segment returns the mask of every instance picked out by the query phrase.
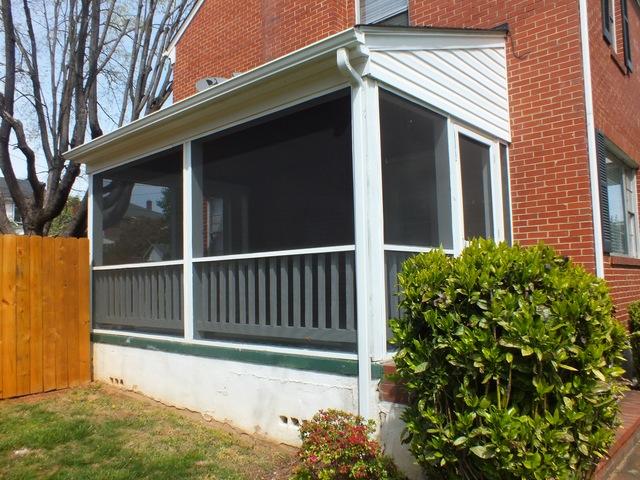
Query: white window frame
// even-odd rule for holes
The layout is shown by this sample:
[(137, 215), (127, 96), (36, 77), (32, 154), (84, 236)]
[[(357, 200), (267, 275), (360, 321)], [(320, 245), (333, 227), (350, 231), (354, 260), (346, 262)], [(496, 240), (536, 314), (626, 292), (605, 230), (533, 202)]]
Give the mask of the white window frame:
[(605, 0), (608, 2), (609, 10), (609, 15), (608, 24), (611, 43), (610, 45), (612, 50), (616, 53), (618, 52), (617, 42), (616, 21), (616, 0)]
[(453, 157), (454, 161), (452, 167), (452, 186), (456, 185), (452, 190), (452, 195), (455, 199), (452, 203), (456, 206), (453, 211), (455, 228), (454, 233), (458, 239), (460, 249), (455, 249), (458, 254), (468, 243), (465, 239), (464, 223), (463, 200), (464, 193), (462, 183), (460, 148), (460, 134), (489, 147), (490, 151), (490, 178), (492, 209), (493, 237), (496, 242), (501, 242), (505, 240), (502, 189), (502, 172), (500, 154), (500, 141), (487, 136), (460, 124), (453, 122), (450, 134), (454, 138), (449, 140), (453, 147)]
[[(607, 150), (606, 157), (606, 162), (618, 164), (622, 167), (623, 193), (625, 224), (625, 234), (627, 242), (628, 253), (611, 251), (611, 254), (617, 256), (640, 257), (640, 228), (638, 224), (638, 203), (637, 180), (637, 174), (638, 166), (631, 164), (620, 157), (610, 150)], [(632, 216), (633, 222), (630, 221)]]

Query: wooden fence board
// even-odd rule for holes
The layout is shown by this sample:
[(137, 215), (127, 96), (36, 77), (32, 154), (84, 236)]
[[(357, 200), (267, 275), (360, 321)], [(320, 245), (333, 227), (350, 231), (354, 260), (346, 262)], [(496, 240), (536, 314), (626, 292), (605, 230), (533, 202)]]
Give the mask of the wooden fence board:
[(78, 309), (78, 355), (79, 381), (83, 383), (91, 380), (91, 351), (89, 339), (90, 337), (90, 282), (89, 259), (89, 243), (88, 239), (79, 239), (77, 251), (78, 255), (77, 269), (78, 273), (77, 283), (78, 287), (77, 291)]
[(28, 237), (17, 237), (16, 242), (16, 358), (16, 374), (17, 378), (16, 387), (16, 395), (27, 395), (30, 391), (30, 346), (31, 340), (30, 336), (29, 287), (29, 241)]
[(43, 325), (43, 336), (46, 340), (43, 344), (43, 391), (50, 391), (56, 389), (56, 374), (55, 347), (56, 343), (54, 338), (55, 332), (54, 328), (56, 319), (54, 311), (56, 307), (54, 301), (56, 289), (55, 266), (55, 258), (54, 241), (47, 239), (43, 239), (42, 247), (42, 256), (43, 260), (42, 265), (43, 278), (42, 289)]
[(54, 295), (54, 327), (56, 370), (56, 389), (68, 388), (68, 362), (66, 340), (66, 336), (68, 325), (65, 313), (65, 296), (68, 289), (68, 279), (66, 278), (65, 259), (65, 246), (64, 239), (60, 238), (54, 238), (54, 245), (55, 269), (54, 275), (57, 292)]
[(43, 392), (43, 336), (42, 311), (42, 237), (33, 236), (28, 238), (30, 246), (29, 285), (30, 315), (31, 343), (30, 344), (30, 393)]
[(6, 398), (12, 397), (17, 395), (17, 383), (16, 362), (17, 358), (16, 343), (16, 274), (16, 237), (10, 237), (4, 239), (3, 251), (2, 276), (2, 304), (0, 308), (2, 319), (3, 357), (2, 361), (3, 365), (3, 397)]
[(91, 379), (90, 333), (89, 267), (88, 241), (84, 239), (21, 237), (5, 235), (0, 238), (0, 399), (58, 389), (81, 384)]

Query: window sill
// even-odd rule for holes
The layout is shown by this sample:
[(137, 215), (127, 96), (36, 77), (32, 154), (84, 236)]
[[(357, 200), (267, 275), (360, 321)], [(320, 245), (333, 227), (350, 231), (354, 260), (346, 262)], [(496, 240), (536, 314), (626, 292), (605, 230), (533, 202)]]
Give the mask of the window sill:
[(611, 57), (614, 62), (616, 65), (624, 75), (626, 75), (630, 73), (625, 64), (624, 59), (620, 54), (611, 49)]
[(635, 267), (640, 268), (640, 258), (630, 257), (619, 255), (612, 254), (605, 257), (605, 261), (608, 257), (608, 262), (610, 266)]

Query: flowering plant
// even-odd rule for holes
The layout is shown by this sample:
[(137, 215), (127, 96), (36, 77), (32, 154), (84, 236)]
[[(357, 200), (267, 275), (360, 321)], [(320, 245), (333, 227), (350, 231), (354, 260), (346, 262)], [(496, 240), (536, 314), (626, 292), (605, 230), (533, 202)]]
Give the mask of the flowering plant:
[(366, 421), (361, 417), (333, 409), (319, 411), (310, 421), (304, 421), (301, 426), (302, 447), (299, 454), (301, 463), (294, 476), (293, 480), (349, 480), (353, 479), (374, 480), (399, 480), (404, 478), (397, 470), (390, 459), (383, 455), (379, 443), (369, 437), (375, 432), (375, 424), (372, 420)]

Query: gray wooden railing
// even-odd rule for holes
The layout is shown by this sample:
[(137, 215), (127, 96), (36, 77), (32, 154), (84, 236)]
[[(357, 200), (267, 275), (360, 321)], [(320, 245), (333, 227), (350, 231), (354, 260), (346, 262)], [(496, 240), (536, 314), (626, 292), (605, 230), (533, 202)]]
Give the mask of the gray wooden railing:
[(354, 349), (356, 342), (356, 323), (354, 251), (315, 253), (208, 261), (195, 263), (194, 289), (197, 295), (194, 310), (196, 334), (201, 338), (236, 338), (263, 340), (278, 343), (289, 343), (333, 346), (345, 349)]
[(183, 322), (182, 265), (164, 265), (160, 266), (97, 270), (93, 270), (93, 318), (94, 328), (105, 328), (178, 335), (182, 335), (184, 329)]
[[(402, 313), (399, 307), (400, 298), (399, 295), (398, 281), (397, 277), (399, 272), (401, 272), (403, 262), (419, 252), (413, 252), (385, 250), (386, 300), (386, 310), (388, 319), (394, 318), (398, 318)], [(392, 334), (387, 321), (387, 339), (390, 339)]]

